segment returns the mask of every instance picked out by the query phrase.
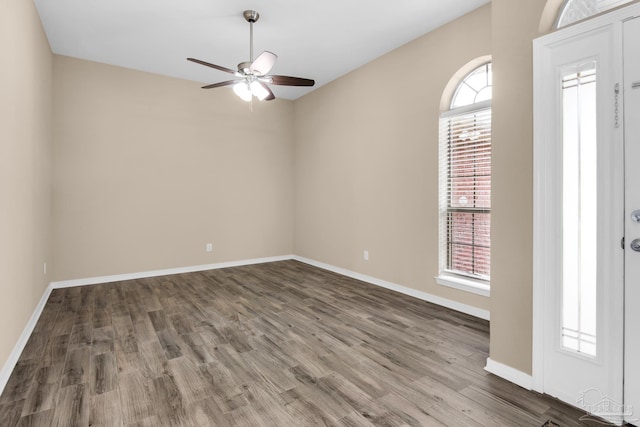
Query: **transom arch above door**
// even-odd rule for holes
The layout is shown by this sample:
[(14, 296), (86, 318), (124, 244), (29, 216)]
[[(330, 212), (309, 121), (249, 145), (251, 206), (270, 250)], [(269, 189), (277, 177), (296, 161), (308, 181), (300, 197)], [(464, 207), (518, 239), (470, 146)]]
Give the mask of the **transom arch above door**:
[(612, 9), (620, 7), (633, 2), (635, 0), (547, 0), (545, 7), (542, 14), (539, 26), (539, 33), (544, 34), (599, 14)]

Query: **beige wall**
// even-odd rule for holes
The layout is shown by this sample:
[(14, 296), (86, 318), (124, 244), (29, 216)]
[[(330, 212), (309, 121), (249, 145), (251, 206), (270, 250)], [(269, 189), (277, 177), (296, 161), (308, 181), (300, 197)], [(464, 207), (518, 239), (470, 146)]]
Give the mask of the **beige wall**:
[[(0, 196), (3, 202), (0, 212), (0, 323), (0, 363), (7, 357), (49, 281), (89, 277), (295, 253), (491, 311), (491, 358), (525, 372), (531, 372), (532, 166), (532, 109), (531, 40), (536, 37), (545, 0), (522, 2), (499, 0), (396, 50), (293, 103), (279, 100), (267, 105), (257, 104), (253, 113), (228, 90), (202, 91), (194, 83), (63, 57), (53, 59), (31, 1), (0, 0), (0, 121)], [(432, 278), (437, 274), (437, 132), (440, 97), (450, 77), (469, 60), (493, 53), (494, 71), (494, 153), (492, 298), (483, 298), (435, 285)], [(53, 219), (51, 223), (49, 173), (53, 162)], [(42, 265), (47, 260), (55, 275), (43, 276)], [(49, 231), (54, 233), (53, 260), (49, 256)], [(215, 244), (212, 255), (203, 251), (206, 242)], [(362, 261), (362, 250), (370, 251), (370, 262)]]
[[(489, 308), (490, 299), (437, 285), (432, 280), (438, 273), (438, 122), (440, 99), (451, 76), (472, 59), (491, 53), (491, 6), (487, 5), (388, 54), (296, 101), (295, 106), (295, 254), (485, 309)], [(363, 250), (369, 250), (371, 260), (363, 261)]]
[(492, 243), (491, 349), (491, 359), (531, 374), (532, 340), (532, 322), (533, 204), (533, 85), (532, 40), (539, 36), (538, 28), (546, 0), (517, 1), (509, 0), (493, 0), (493, 43), (494, 87), (492, 108), (493, 116)]
[[(251, 113), (249, 103), (241, 102), (230, 89), (201, 90), (196, 83), (55, 55), (54, 66), (54, 189), (53, 222), (55, 280), (65, 280), (205, 264), (225, 261), (290, 254), (293, 248), (293, 107), (291, 101), (277, 100), (267, 104), (255, 103)], [(213, 242), (214, 251), (206, 254), (204, 245)]]
[(43, 263), (48, 260), (51, 205), (50, 173), (51, 153), (51, 106), (52, 102), (51, 79), (52, 56), (35, 8), (31, 1), (17, 0), (0, 0), (0, 227), (0, 332), (0, 367), (4, 364), (43, 293), (50, 277), (43, 275)]

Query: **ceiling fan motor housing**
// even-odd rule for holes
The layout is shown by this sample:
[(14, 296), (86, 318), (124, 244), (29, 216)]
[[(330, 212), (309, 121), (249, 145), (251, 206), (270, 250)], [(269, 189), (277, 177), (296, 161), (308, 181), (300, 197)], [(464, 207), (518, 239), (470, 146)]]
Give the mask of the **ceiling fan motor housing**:
[(242, 62), (238, 64), (238, 71), (243, 74), (252, 74), (252, 72), (250, 68), (252, 63), (250, 62)]

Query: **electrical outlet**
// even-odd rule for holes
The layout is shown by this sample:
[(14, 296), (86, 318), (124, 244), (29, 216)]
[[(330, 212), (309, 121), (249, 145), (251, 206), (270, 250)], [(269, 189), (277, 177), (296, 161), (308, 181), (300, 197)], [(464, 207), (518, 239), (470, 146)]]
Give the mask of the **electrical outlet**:
[(363, 253), (363, 259), (366, 261), (370, 260), (369, 259), (369, 251), (365, 250)]
[(206, 246), (206, 252), (211, 252), (213, 251), (213, 247), (212, 243), (207, 243)]

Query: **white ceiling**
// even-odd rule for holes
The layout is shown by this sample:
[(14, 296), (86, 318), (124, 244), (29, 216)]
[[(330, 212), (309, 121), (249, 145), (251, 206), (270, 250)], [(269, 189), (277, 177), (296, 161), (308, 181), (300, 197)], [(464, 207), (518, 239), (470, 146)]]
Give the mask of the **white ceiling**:
[[(280, 56), (271, 73), (316, 79), (315, 88), (271, 86), (277, 98), (295, 99), (432, 30), (489, 2), (489, 0), (179, 0), (34, 0), (54, 53), (185, 79), (207, 84), (230, 79), (229, 74), (186, 61), (187, 56), (235, 69), (238, 63), (249, 60), (249, 25), (242, 16), (242, 10), (253, 9), (260, 13), (260, 19), (254, 26), (254, 56), (267, 49)], [(399, 63), (398, 76), (405, 71)], [(213, 90), (232, 90), (228, 87)]]

